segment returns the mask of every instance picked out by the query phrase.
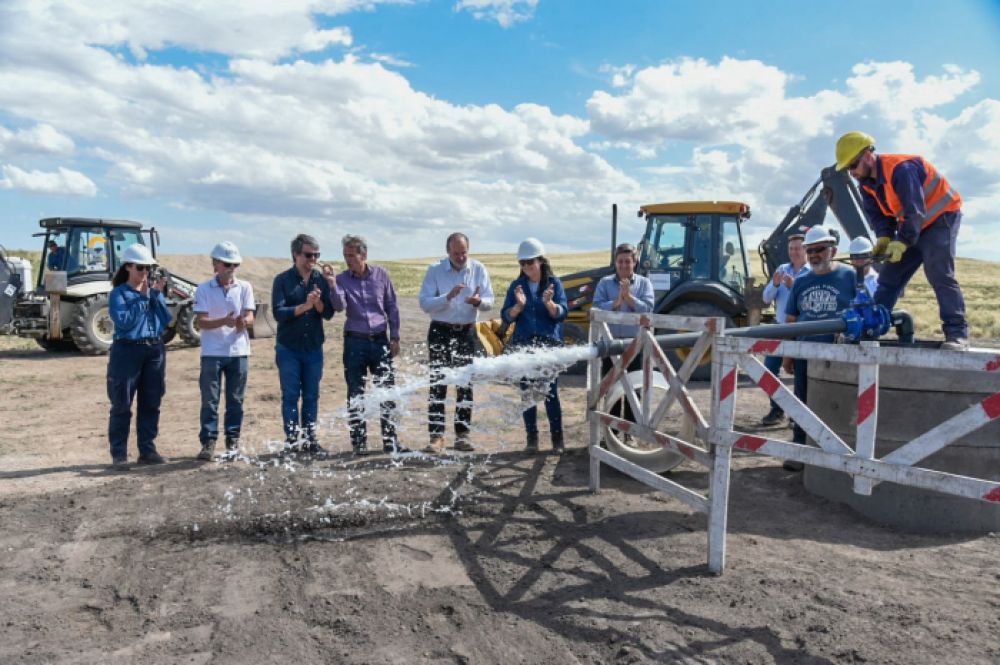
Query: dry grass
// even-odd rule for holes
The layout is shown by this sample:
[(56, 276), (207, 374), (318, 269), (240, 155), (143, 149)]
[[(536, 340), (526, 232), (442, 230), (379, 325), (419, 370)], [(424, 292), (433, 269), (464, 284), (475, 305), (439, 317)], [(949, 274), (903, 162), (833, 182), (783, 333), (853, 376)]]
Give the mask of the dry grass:
[[(965, 295), (972, 337), (981, 340), (1000, 341), (1000, 287), (1000, 263), (958, 258), (957, 273)], [(919, 336), (931, 338), (940, 336), (940, 325), (935, 297), (922, 272), (918, 271), (897, 306), (913, 313)], [(427, 266), (441, 258), (418, 258), (394, 261), (375, 260), (390, 272), (398, 292), (402, 295), (417, 295)], [(487, 266), (497, 299), (504, 297), (510, 282), (517, 276), (519, 269), (514, 254), (476, 254), (476, 258)], [(289, 261), (282, 259), (248, 257), (241, 269), (243, 276), (253, 282), (260, 298), (266, 301), (271, 278), (279, 271), (287, 269)], [(608, 250), (590, 252), (555, 254), (549, 258), (556, 273), (562, 275), (610, 264)], [(205, 257), (168, 255), (161, 258), (170, 269), (193, 279), (204, 279), (211, 266)], [(9, 254), (27, 258), (32, 261), (36, 276), (41, 252), (13, 250)], [(761, 279), (761, 267), (754, 256), (750, 262), (751, 274)], [(31, 340), (23, 340), (16, 348), (33, 348)], [(6, 341), (2, 341), (0, 348), (12, 348)], [(339, 271), (344, 264), (336, 264)]]

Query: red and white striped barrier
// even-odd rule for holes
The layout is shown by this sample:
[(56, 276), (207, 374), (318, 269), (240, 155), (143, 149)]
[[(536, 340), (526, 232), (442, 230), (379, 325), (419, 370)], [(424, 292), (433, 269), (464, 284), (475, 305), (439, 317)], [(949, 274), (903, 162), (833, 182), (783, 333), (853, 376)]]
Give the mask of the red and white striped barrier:
[[(602, 378), (600, 359), (591, 359), (588, 377), (588, 417), (590, 424), (590, 490), (599, 491), (600, 464), (607, 464), (708, 514), (708, 567), (719, 575), (725, 566), (725, 538), (732, 449), (797, 461), (853, 475), (855, 493), (870, 495), (875, 484), (887, 481), (987, 502), (1000, 502), (1000, 482), (963, 476), (919, 467), (915, 464), (1000, 416), (1000, 391), (980, 401), (878, 460), (875, 456), (876, 425), (878, 417), (879, 366), (886, 365), (931, 369), (1000, 372), (1000, 354), (983, 351), (952, 352), (913, 347), (881, 347), (877, 342), (843, 345), (795, 341), (725, 337), (722, 319), (627, 314), (591, 310), (591, 343), (611, 338), (607, 323), (639, 324), (642, 330), (620, 357), (614, 359), (612, 371)], [(844, 441), (762, 365), (754, 353), (834, 361), (859, 365), (855, 449)], [(635, 438), (680, 453), (710, 471), (710, 485), (707, 494), (697, 493), (601, 447), (604, 427), (612, 427)], [(767, 438), (734, 430), (738, 377), (741, 370), (771, 398), (815, 441), (818, 447)], [(651, 327), (703, 332), (683, 366), (675, 373), (650, 331)], [(712, 412), (707, 423), (691, 399), (685, 385), (704, 351), (713, 347)], [(658, 430), (675, 401), (680, 405), (681, 417), (690, 421), (691, 441)], [(621, 384), (635, 420), (607, 413), (606, 399), (616, 383)], [(637, 399), (626, 368), (641, 353), (643, 360), (642, 402)], [(653, 367), (664, 376), (670, 389), (658, 405), (652, 403)]]

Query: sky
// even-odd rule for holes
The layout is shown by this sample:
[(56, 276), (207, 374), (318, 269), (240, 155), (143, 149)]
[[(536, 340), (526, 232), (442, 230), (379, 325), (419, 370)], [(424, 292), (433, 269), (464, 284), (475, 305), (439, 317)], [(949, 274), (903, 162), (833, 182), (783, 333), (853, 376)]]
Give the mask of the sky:
[(687, 200), (743, 200), (754, 212), (744, 228), (750, 253), (834, 160), (835, 139), (845, 131), (862, 130), (874, 135), (879, 151), (924, 155), (944, 174), (964, 200), (958, 255), (1000, 261), (1000, 2), (980, 0), (839, 3), (621, 0), (153, 0), (62, 2), (51, 0), (0, 0), (0, 244), (10, 249), (38, 249), (37, 220), (50, 215), (133, 219), (159, 228), (162, 252), (205, 254), (220, 240), (232, 240), (247, 255), (287, 257), (290, 238), (302, 231), (317, 236), (327, 256), (339, 256), (340, 237), (351, 232), (368, 238), (370, 260), (442, 256), (446, 235), (459, 230), (470, 236), (472, 252), (511, 252), (528, 235), (541, 239), (550, 253), (606, 249), (610, 242), (610, 205), (620, 204), (619, 239), (639, 239), (643, 224), (633, 214), (640, 204)]

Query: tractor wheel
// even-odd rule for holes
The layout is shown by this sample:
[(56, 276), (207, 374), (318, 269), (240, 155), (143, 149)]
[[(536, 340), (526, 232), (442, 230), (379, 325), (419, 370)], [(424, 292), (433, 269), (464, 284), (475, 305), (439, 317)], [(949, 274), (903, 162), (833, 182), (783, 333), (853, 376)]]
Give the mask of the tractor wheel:
[(82, 301), (78, 305), (70, 327), (72, 338), (79, 350), (88, 355), (103, 355), (109, 352), (113, 340), (114, 330), (114, 324), (110, 316), (107, 294), (99, 294)]
[(175, 325), (174, 327), (168, 327), (161, 336), (161, 339), (164, 345), (169, 344), (175, 337), (177, 333), (177, 329)]
[(197, 315), (193, 312), (193, 308), (190, 304), (178, 310), (177, 318), (178, 317), (175, 328), (183, 341), (187, 344), (193, 346), (200, 346), (200, 330), (197, 320)]
[[(734, 323), (730, 317), (719, 307), (707, 302), (692, 301), (682, 303), (676, 307), (664, 313), (672, 315), (698, 317), (725, 317), (726, 327), (732, 327)], [(691, 376), (690, 380), (701, 381), (711, 381), (711, 356), (710, 352), (703, 357)], [(690, 353), (690, 347), (663, 349), (675, 370), (679, 369)], [(657, 334), (672, 333), (678, 331), (657, 329)]]
[(78, 350), (76, 345), (69, 336), (64, 337), (58, 340), (52, 340), (47, 336), (35, 338), (36, 343), (42, 348), (50, 352), (75, 352)]
[[(603, 426), (602, 438), (605, 448), (618, 455), (655, 473), (663, 473), (679, 465), (685, 460), (685, 456), (656, 444), (641, 441), (610, 426)], [(622, 413), (623, 405), (626, 404), (625, 390), (620, 382), (616, 382), (604, 399), (603, 410), (607, 413)], [(669, 385), (663, 375), (655, 370), (652, 375), (653, 381), (651, 386), (652, 402), (654, 406), (660, 402), (669, 390)], [(642, 404), (642, 370), (629, 372), (628, 377), (635, 390), (637, 401)]]
[[(581, 326), (571, 323), (563, 323), (562, 330), (563, 341), (565, 346), (588, 345), (589, 341), (587, 333)], [(573, 375), (581, 375), (586, 373), (587, 367), (587, 361), (581, 360), (568, 367), (563, 373)]]

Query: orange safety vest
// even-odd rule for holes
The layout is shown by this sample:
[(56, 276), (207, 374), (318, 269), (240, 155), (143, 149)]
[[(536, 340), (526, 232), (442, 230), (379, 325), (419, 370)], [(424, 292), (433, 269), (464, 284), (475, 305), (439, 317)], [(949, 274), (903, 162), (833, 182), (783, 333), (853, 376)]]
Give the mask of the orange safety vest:
[(921, 229), (926, 228), (945, 212), (961, 210), (961, 198), (958, 192), (953, 189), (945, 178), (924, 158), (914, 155), (892, 154), (880, 154), (878, 158), (882, 166), (885, 181), (883, 186), (888, 209), (883, 203), (882, 199), (876, 195), (875, 189), (867, 185), (861, 187), (872, 196), (884, 214), (897, 220), (897, 223), (902, 223), (904, 218), (902, 201), (893, 187), (892, 178), (894, 170), (900, 163), (917, 159), (924, 167), (927, 176), (923, 183), (923, 191), (925, 202), (925, 218)]

